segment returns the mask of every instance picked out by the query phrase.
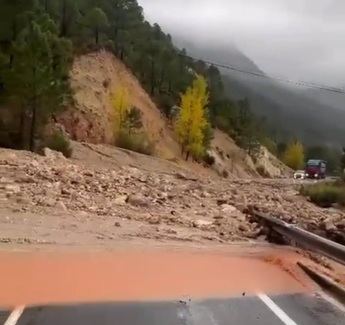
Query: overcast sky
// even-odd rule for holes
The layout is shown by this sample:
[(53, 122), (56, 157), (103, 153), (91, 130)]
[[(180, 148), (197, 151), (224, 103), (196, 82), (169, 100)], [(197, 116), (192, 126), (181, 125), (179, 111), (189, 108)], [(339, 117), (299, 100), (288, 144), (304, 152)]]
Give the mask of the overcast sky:
[(263, 70), (267, 73), (297, 80), (303, 80), (345, 87), (345, 0), (138, 0), (144, 9), (145, 17), (151, 22), (158, 22), (166, 32), (177, 35), (183, 35), (185, 39), (195, 40), (195, 42), (216, 42), (220, 44), (227, 44), (232, 41)]

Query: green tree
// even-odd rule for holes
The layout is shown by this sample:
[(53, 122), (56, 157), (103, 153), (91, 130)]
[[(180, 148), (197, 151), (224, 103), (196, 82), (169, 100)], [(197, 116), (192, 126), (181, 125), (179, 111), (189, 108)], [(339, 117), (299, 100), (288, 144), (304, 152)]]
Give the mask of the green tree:
[(287, 147), (285, 152), (283, 156), (283, 161), (286, 165), (295, 170), (297, 170), (303, 168), (304, 164), (304, 150), (303, 146), (298, 140), (291, 142)]
[(99, 43), (100, 33), (104, 31), (109, 24), (107, 16), (102, 9), (98, 7), (94, 7), (89, 11), (88, 12), (85, 17), (85, 23), (92, 31), (94, 35), (95, 39), (95, 43), (98, 45)]
[(38, 0), (40, 5), (39, 7), (46, 13), (49, 14), (50, 18), (54, 20), (58, 28), (58, 35), (61, 37), (73, 37), (80, 33), (80, 20), (81, 16), (80, 11), (80, 5), (86, 1), (84, 0)]
[(139, 129), (143, 127), (142, 117), (142, 113), (141, 110), (135, 107), (131, 107), (127, 112), (126, 116), (126, 120), (128, 128), (130, 132), (134, 129)]
[(55, 11), (55, 17), (57, 17), (58, 24), (59, 28), (59, 37), (72, 37), (76, 32), (80, 18), (78, 4), (83, 1), (77, 0), (59, 0), (56, 2), (51, 4), (52, 8), (51, 10)]
[[(19, 104), (22, 109), (22, 122), (25, 120), (30, 120), (29, 131), (29, 150), (35, 150), (35, 140), (39, 135), (41, 131), (41, 126), (44, 125), (48, 118), (58, 107), (63, 101), (65, 92), (68, 87), (67, 79), (65, 80), (68, 68), (66, 62), (70, 46), (69, 42), (58, 38), (56, 34), (56, 29), (52, 20), (46, 15), (42, 15), (35, 13), (25, 29), (23, 29), (13, 46), (15, 58), (12, 69), (9, 73), (7, 78), (10, 94), (12, 99)], [(22, 123), (22, 136), (25, 138), (25, 127)]]
[(260, 145), (258, 138), (258, 125), (251, 112), (249, 100), (246, 98), (239, 101), (238, 104), (238, 114), (235, 123), (235, 129), (237, 134), (236, 138), (239, 145), (246, 150), (250, 156), (255, 157), (259, 151)]
[(343, 176), (343, 180), (345, 180), (345, 147), (343, 147), (342, 153), (340, 161), (342, 176)]
[(26, 13), (34, 9), (35, 5), (35, 0), (3, 0), (0, 4), (0, 48), (4, 51), (3, 53), (9, 55), (9, 65), (11, 68), (14, 58), (13, 52), (11, 49), (12, 44), (16, 39), (20, 33), (24, 26), (25, 17)]

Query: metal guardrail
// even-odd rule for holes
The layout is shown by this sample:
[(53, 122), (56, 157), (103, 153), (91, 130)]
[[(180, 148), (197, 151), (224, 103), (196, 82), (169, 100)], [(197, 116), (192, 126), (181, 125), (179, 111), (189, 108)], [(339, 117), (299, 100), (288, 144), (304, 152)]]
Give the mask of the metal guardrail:
[(345, 246), (342, 245), (297, 227), (263, 213), (257, 211), (253, 211), (252, 215), (259, 218), (263, 220), (266, 225), (284, 237), (295, 243), (300, 247), (320, 254), (330, 258), (344, 265), (345, 265)]

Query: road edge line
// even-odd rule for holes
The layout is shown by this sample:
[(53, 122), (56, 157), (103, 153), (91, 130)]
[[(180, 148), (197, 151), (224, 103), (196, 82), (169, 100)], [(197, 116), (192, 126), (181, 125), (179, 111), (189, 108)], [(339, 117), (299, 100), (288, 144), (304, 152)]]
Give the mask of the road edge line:
[(337, 300), (343, 304), (345, 304), (345, 288), (340, 285), (327, 276), (321, 274), (310, 267), (301, 262), (297, 262), (297, 265), (313, 280), (325, 291), (332, 296)]
[(23, 306), (19, 306), (14, 309), (9, 316), (5, 322), (4, 325), (16, 325), (19, 319), (23, 313), (25, 308), (24, 304)]
[(274, 301), (265, 294), (261, 293), (262, 294), (258, 294), (258, 296), (263, 303), (286, 325), (297, 325), (297, 323), (292, 320)]

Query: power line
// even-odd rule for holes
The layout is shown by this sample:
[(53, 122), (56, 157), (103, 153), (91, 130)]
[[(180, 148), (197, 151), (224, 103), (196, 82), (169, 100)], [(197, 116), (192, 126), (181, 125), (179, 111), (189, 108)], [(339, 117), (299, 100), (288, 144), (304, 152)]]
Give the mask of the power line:
[(214, 62), (207, 60), (202, 59), (193, 57), (188, 55), (181, 54), (181, 55), (190, 59), (203, 62), (207, 64), (215, 66), (223, 69), (230, 70), (241, 73), (261, 78), (278, 81), (279, 82), (291, 84), (301, 87), (305, 87), (334, 93), (345, 94), (345, 90), (338, 88), (320, 84), (311, 82), (303, 81), (294, 81), (286, 78), (269, 76), (263, 73), (249, 71), (227, 64), (223, 64)]

